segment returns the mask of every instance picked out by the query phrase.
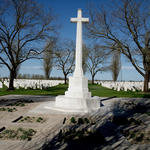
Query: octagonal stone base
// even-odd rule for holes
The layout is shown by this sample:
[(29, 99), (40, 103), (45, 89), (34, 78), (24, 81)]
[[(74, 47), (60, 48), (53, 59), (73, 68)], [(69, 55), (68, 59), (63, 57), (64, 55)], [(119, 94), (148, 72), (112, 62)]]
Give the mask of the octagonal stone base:
[(55, 106), (54, 105), (55, 109), (56, 110), (57, 110), (65, 112), (82, 112), (86, 113), (94, 111), (99, 109), (100, 107), (100, 102), (99, 97), (95, 96), (96, 97), (92, 97), (88, 99), (78, 98), (74, 98), (68, 97), (61, 95), (63, 96), (58, 96), (56, 97)]
[(85, 113), (89, 112), (94, 111), (100, 108), (100, 104), (99, 97), (91, 97), (91, 92), (88, 91), (88, 79), (83, 76), (81, 77), (69, 77), (69, 86), (68, 91), (65, 92), (65, 95), (61, 95), (56, 97), (55, 106), (54, 104), (54, 109), (57, 110), (65, 112), (72, 112), (79, 113), (81, 112)]

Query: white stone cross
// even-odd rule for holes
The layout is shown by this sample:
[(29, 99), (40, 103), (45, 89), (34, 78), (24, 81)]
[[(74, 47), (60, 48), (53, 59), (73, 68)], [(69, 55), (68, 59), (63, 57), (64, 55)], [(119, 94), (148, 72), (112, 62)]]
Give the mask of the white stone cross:
[(77, 23), (76, 42), (76, 59), (75, 70), (73, 76), (70, 76), (69, 79), (69, 85), (68, 89), (65, 93), (65, 95), (61, 95), (56, 97), (55, 105), (55, 109), (58, 110), (62, 111), (67, 112), (85, 113), (94, 111), (98, 109), (99, 109), (100, 105), (99, 101), (99, 97), (91, 97), (91, 92), (89, 92), (88, 87), (88, 79), (83, 75), (82, 62), (82, 23), (85, 22), (89, 22), (89, 19), (87, 18), (82, 18), (82, 13), (81, 9), (78, 9), (78, 13), (77, 18), (71, 18), (71, 22), (75, 22)]
[(82, 22), (89, 22), (89, 18), (82, 18), (82, 10), (80, 9), (78, 9), (77, 18), (71, 18), (71, 22), (77, 23), (76, 38), (76, 52), (75, 67), (74, 76), (78, 77), (82, 77), (83, 76), (82, 61)]

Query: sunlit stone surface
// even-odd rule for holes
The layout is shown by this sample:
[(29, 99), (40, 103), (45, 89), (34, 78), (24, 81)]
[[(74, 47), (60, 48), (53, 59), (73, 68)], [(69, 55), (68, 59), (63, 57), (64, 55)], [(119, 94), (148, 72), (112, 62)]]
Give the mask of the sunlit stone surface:
[(64, 96), (58, 96), (56, 97), (55, 108), (58, 110), (66, 112), (90, 112), (94, 110), (97, 110), (100, 106), (99, 97), (91, 97), (91, 94), (88, 89), (88, 81), (86, 77), (85, 78), (83, 74), (82, 63), (82, 23), (87, 22), (89, 22), (89, 18), (82, 18), (82, 10), (80, 9), (78, 9), (77, 18), (71, 18), (71, 22), (73, 22), (77, 23), (76, 40), (76, 51), (75, 70), (73, 75), (74, 76), (69, 78), (69, 86), (68, 91), (66, 91)]

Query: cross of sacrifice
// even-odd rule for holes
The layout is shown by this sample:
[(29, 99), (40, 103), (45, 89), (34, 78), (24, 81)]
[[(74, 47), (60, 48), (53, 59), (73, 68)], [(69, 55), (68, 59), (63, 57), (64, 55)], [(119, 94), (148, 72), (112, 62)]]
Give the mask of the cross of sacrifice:
[(82, 61), (82, 23), (87, 22), (89, 22), (89, 18), (82, 18), (82, 10), (80, 9), (78, 9), (77, 18), (71, 18), (71, 22), (76, 23), (77, 23), (76, 38), (76, 54), (75, 63), (75, 67), (74, 76), (79, 77), (83, 76)]

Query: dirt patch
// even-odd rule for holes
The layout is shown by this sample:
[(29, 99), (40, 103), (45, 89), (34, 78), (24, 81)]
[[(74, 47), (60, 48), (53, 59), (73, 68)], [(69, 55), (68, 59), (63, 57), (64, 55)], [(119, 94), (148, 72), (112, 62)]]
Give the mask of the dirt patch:
[[(28, 97), (28, 96), (22, 97), (18, 96), (14, 97), (12, 96), (8, 96), (8, 100), (6, 96), (2, 98), (2, 102), (0, 99), (0, 105), (2, 109), (2, 111), (0, 111), (0, 128), (5, 127), (7, 128), (5, 130), (1, 132), (0, 145), (1, 149), (6, 150), (16, 150), (33, 149), (33, 150), (37, 149), (43, 144), (50, 138), (52, 138), (57, 130), (63, 125), (63, 121), (65, 117), (68, 117), (64, 114), (44, 114), (30, 113), (30, 110), (34, 109), (36, 107), (41, 104), (45, 101), (51, 100), (51, 97), (47, 97), (41, 96), (43, 97), (35, 96)], [(30, 137), (26, 136), (31, 134), (28, 131), (29, 129), (33, 129), (37, 133)], [(13, 121), (20, 117), (20, 116), (24, 116), (21, 119), (14, 123)], [(22, 131), (27, 134), (24, 135), (22, 134), (20, 130), (21, 128), (26, 131)], [(8, 111), (8, 107), (9, 108), (13, 109), (12, 111)], [(17, 108), (17, 112), (16, 110), (12, 108)], [(21, 105), (24, 104), (24, 106)], [(12, 137), (15, 136), (14, 138)]]
[(25, 123), (23, 122), (28, 123), (43, 123), (47, 120), (45, 118), (38, 116), (40, 117), (36, 117), (26, 116), (27, 117), (23, 117), (20, 121), (19, 119), (18, 123), (22, 122), (20, 123)]
[(0, 139), (7, 140), (11, 140), (9, 139), (14, 140), (26, 140), (30, 141), (32, 139), (32, 135), (33, 137), (36, 133), (36, 131), (32, 129), (29, 129), (19, 128), (17, 129), (7, 129), (0, 133)]

